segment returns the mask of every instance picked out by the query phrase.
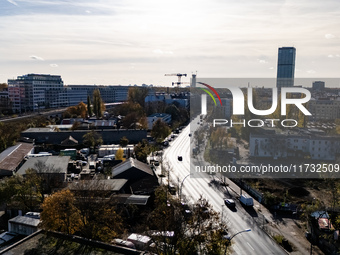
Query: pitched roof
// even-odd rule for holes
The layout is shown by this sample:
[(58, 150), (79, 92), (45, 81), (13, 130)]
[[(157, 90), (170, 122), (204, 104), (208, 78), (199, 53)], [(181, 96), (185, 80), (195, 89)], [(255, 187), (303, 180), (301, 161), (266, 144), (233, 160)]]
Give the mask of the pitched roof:
[(27, 154), (32, 151), (33, 147), (33, 144), (27, 143), (18, 143), (17, 145), (10, 147), (3, 151), (0, 155), (0, 170), (14, 171), (22, 161)]
[(150, 167), (150, 166), (136, 159), (132, 158), (129, 158), (125, 161), (120, 163), (112, 168), (112, 169), (113, 176), (116, 176), (132, 168), (135, 168), (148, 174), (152, 176), (154, 175), (154, 173)]
[(69, 136), (69, 137), (61, 142), (61, 145), (72, 144), (73, 145), (74, 144), (78, 144), (78, 141), (71, 136)]

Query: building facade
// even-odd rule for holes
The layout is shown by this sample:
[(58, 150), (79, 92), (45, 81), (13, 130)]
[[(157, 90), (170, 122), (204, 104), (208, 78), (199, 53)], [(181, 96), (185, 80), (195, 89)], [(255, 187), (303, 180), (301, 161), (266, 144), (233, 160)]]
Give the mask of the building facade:
[(278, 134), (274, 132), (259, 134), (251, 134), (249, 144), (249, 148), (250, 156), (259, 158), (264, 157), (275, 159), (279, 159), (291, 157), (295, 157), (300, 158), (309, 157), (313, 160), (324, 160), (331, 161), (335, 160), (340, 151), (340, 136), (329, 136), (318, 133), (318, 132), (305, 131), (300, 133), (290, 132), (283, 134)]
[(49, 105), (53, 105), (57, 102), (59, 97), (59, 93), (63, 90), (63, 82), (60, 75), (56, 75), (34, 74), (26, 74), (28, 75), (19, 76), (15, 79), (8, 79), (8, 91), (9, 97), (12, 103), (12, 107), (13, 111), (21, 112), (28, 111), (35, 111), (42, 108), (49, 108)]
[(127, 100), (128, 90), (129, 90), (129, 86), (112, 86), (92, 85), (69, 85), (66, 87), (70, 89), (73, 91), (82, 92), (86, 91), (87, 95), (89, 95), (92, 99), (93, 91), (97, 89), (98, 89), (101, 95), (103, 102), (106, 103), (122, 102)]
[(94, 89), (99, 89), (103, 102), (108, 103), (122, 102), (128, 99), (127, 97), (129, 86), (108, 86), (86, 85), (76, 85), (64, 86), (63, 81), (59, 75), (39, 74), (26, 74), (28, 75), (19, 76), (15, 79), (8, 79), (8, 97), (12, 106), (12, 110), (16, 112), (36, 111), (40, 109), (66, 107), (76, 105), (81, 101), (85, 103), (87, 102), (87, 96), (92, 97)]
[(295, 63), (296, 51), (297, 50), (293, 47), (283, 47), (278, 49), (278, 55), (277, 76), (277, 87), (280, 91), (281, 87), (290, 87), (294, 86)]
[(315, 90), (324, 90), (325, 88), (325, 82), (323, 81), (314, 81), (312, 84), (312, 89)]
[(331, 120), (333, 121), (340, 117), (340, 98), (338, 98), (333, 100), (329, 98), (324, 98), (326, 99), (321, 99), (315, 100), (317, 99), (311, 99), (308, 104), (308, 109), (311, 113), (313, 115), (309, 116), (309, 120), (317, 121), (322, 120)]

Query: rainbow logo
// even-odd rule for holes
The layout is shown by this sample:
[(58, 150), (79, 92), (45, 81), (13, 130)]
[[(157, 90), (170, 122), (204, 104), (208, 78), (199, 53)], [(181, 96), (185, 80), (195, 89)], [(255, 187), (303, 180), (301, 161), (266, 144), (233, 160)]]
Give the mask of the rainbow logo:
[[(203, 85), (210, 89), (215, 94), (219, 100), (221, 106), (222, 106), (222, 102), (220, 97), (216, 90), (211, 86), (205, 83), (199, 82), (198, 83)], [(215, 104), (215, 106), (217, 105), (216, 101), (214, 97), (210, 91), (204, 88), (199, 88), (201, 89), (207, 93), (213, 100)]]

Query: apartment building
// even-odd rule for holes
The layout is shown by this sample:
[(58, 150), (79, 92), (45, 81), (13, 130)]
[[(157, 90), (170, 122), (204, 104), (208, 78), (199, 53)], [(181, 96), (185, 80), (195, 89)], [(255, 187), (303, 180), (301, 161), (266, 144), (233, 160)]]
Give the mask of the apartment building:
[(326, 97), (328, 98), (311, 99), (308, 104), (308, 109), (311, 113), (312, 115), (308, 118), (311, 120), (334, 120), (338, 118), (340, 118), (340, 98), (334, 99), (329, 98), (331, 97)]

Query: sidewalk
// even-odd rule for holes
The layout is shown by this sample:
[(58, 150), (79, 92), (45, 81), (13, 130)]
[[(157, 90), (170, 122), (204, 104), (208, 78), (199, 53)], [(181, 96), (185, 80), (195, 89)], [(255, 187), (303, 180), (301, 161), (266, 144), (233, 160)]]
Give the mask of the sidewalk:
[[(252, 217), (257, 223), (269, 236), (280, 235), (284, 236), (289, 242), (293, 247), (293, 251), (286, 253), (293, 255), (310, 255), (310, 249), (311, 245), (309, 241), (305, 238), (305, 229), (302, 222), (296, 219), (288, 218), (275, 217), (270, 211), (254, 199), (254, 208), (257, 213), (257, 217)], [(240, 189), (235, 183), (228, 179), (226, 179), (226, 183), (230, 186), (226, 187), (237, 196), (240, 196)], [(325, 255), (318, 247), (314, 245), (313, 248), (313, 255)], [(244, 191), (241, 192), (245, 193)]]

